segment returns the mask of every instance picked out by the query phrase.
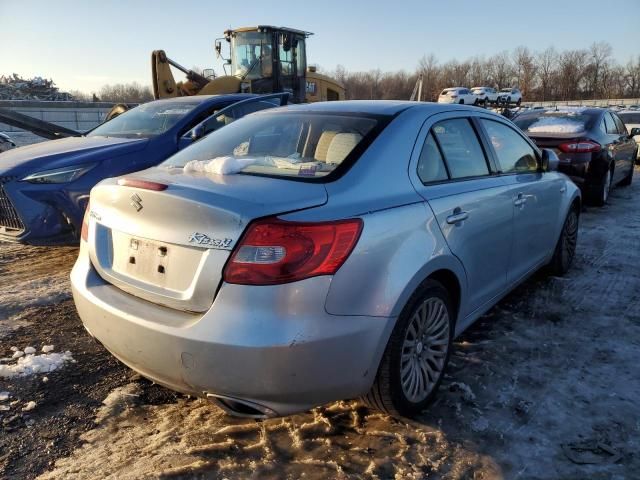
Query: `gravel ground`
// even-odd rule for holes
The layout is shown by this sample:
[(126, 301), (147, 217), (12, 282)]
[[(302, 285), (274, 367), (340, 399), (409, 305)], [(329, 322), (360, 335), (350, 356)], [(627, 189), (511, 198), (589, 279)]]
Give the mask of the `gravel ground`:
[[(75, 359), (53, 373), (0, 379), (0, 392), (10, 392), (10, 398), (0, 402), (0, 478), (229, 478), (313, 478), (582, 479), (635, 479), (640, 469), (640, 378), (637, 367), (640, 356), (640, 218), (634, 204), (640, 196), (640, 178), (632, 187), (614, 190), (608, 206), (583, 212), (576, 265), (564, 279), (538, 274), (520, 286), (458, 339), (446, 380), (433, 407), (413, 421), (399, 421), (366, 409), (356, 401), (338, 402), (292, 417), (262, 421), (231, 418), (206, 401), (185, 397), (151, 384), (119, 364), (84, 332), (69, 296), (68, 275), (77, 251), (73, 249), (43, 249), (0, 244), (0, 358), (13, 355), (12, 347), (54, 345), (57, 352), (70, 351)], [(21, 411), (31, 400), (37, 403), (33, 411)]]

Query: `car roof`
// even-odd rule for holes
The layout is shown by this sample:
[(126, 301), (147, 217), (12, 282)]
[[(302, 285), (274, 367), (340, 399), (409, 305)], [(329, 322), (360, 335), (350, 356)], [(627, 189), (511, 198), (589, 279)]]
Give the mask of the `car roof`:
[(595, 107), (586, 107), (562, 106), (558, 106), (558, 108), (553, 107), (538, 109), (534, 109), (522, 112), (522, 116), (531, 114), (540, 115), (547, 113), (554, 113), (554, 112), (571, 114), (572, 113), (577, 114), (594, 115), (598, 115), (609, 110), (605, 108)]
[[(340, 101), (320, 102), (305, 104), (292, 105), (265, 110), (264, 112), (275, 112), (298, 111), (337, 113), (357, 113), (373, 115), (385, 115), (392, 116), (409, 109), (423, 109), (428, 111), (432, 114), (456, 110), (465, 111), (479, 111), (478, 107), (467, 106), (455, 104), (455, 105), (430, 102), (402, 101), (389, 100), (349, 100), (345, 101)], [(493, 113), (482, 108), (481, 112)]]
[(209, 103), (226, 102), (230, 101), (235, 102), (257, 96), (256, 94), (242, 93), (236, 94), (208, 95), (199, 95), (174, 97), (156, 100), (153, 102), (194, 103)]

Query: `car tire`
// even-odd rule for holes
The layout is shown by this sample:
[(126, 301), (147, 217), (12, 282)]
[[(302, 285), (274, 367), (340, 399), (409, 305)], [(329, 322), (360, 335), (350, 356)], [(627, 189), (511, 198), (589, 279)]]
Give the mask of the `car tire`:
[(634, 172), (634, 167), (632, 163), (629, 173), (620, 181), (618, 185), (623, 187), (630, 186), (632, 183)]
[(459, 99), (459, 104), (464, 104), (465, 103), (463, 99), (461, 99), (460, 101)]
[(576, 245), (577, 245), (579, 225), (579, 210), (577, 206), (573, 206), (570, 210), (565, 219), (562, 230), (554, 251), (552, 259), (548, 265), (550, 273), (557, 276), (561, 276), (567, 273), (571, 266), (575, 257)]
[[(409, 299), (398, 319), (389, 340), (379, 366), (374, 383), (370, 390), (362, 399), (366, 405), (391, 415), (410, 417), (419, 413), (432, 401), (442, 380), (450, 356), (455, 325), (454, 312), (448, 292), (441, 283), (427, 278)], [(429, 347), (423, 346), (428, 343)]]
[(604, 206), (607, 202), (611, 188), (612, 176), (612, 171), (610, 167), (603, 176), (603, 177), (593, 190), (593, 193), (591, 199), (591, 203), (596, 206)]
[(485, 106), (489, 105), (490, 102), (488, 97), (486, 97), (483, 102), (484, 107)]
[(473, 105), (476, 106), (479, 104), (479, 99), (476, 98), (474, 101)]
[(521, 99), (518, 99), (516, 103), (517, 106), (520, 106), (521, 104)]
[(507, 97), (506, 102), (507, 105), (511, 104), (511, 97), (509, 97), (511, 96)]

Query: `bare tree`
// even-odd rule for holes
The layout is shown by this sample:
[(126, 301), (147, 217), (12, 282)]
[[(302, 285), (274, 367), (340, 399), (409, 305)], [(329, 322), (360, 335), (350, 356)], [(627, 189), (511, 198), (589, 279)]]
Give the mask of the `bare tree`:
[(126, 84), (122, 84), (106, 85), (102, 87), (98, 96), (102, 101), (113, 102), (136, 103), (142, 103), (153, 100), (153, 95), (149, 86), (142, 86), (136, 82)]
[(523, 46), (520, 46), (515, 49), (513, 57), (515, 66), (516, 80), (519, 87), (524, 95), (527, 96), (531, 94), (533, 87), (535, 68), (534, 58), (528, 48)]
[(493, 83), (499, 88), (509, 87), (513, 86), (511, 80), (513, 76), (513, 70), (508, 52), (505, 51), (493, 56), (489, 60), (489, 75)]
[(560, 91), (561, 99), (564, 100), (578, 99), (581, 95), (579, 95), (581, 84), (584, 78), (588, 55), (588, 52), (584, 50), (569, 50), (561, 53), (558, 60), (558, 75), (557, 75)]
[(423, 56), (418, 63), (418, 74), (423, 74), (423, 90), (426, 100), (432, 100), (436, 99), (440, 89), (439, 79), (440, 75), (440, 68), (436, 57), (433, 53), (427, 56)]
[(589, 87), (587, 87), (591, 92), (594, 99), (597, 98), (602, 87), (602, 77), (610, 67), (612, 52), (612, 46), (606, 42), (594, 42), (589, 49), (589, 62), (587, 69), (586, 76), (588, 80)]
[(541, 86), (541, 96), (542, 101), (545, 101), (551, 93), (550, 88), (552, 84), (558, 61), (558, 55), (553, 47), (549, 47), (536, 55), (536, 67)]

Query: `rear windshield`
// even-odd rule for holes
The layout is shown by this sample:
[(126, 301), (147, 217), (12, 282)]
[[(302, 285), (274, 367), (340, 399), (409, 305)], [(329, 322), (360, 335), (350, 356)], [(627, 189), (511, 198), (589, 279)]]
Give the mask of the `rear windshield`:
[(170, 168), (183, 168), (187, 171), (196, 171), (220, 174), (230, 174), (241, 173), (305, 179), (325, 177), (345, 163), (351, 162), (371, 140), (380, 121), (378, 118), (350, 114), (288, 113), (266, 113), (250, 115), (222, 128), (169, 158), (163, 165)]
[(197, 102), (175, 102), (163, 100), (144, 104), (136, 107), (95, 128), (87, 136), (137, 137), (152, 137), (163, 133), (168, 130), (201, 103)]
[(522, 115), (514, 119), (514, 123), (522, 130), (529, 133), (571, 134), (583, 132), (589, 129), (593, 119), (592, 115), (570, 112), (560, 112), (551, 111), (540, 114), (528, 115)]
[(626, 124), (640, 124), (640, 112), (636, 113), (637, 112), (619, 112), (618, 115), (623, 121)]

